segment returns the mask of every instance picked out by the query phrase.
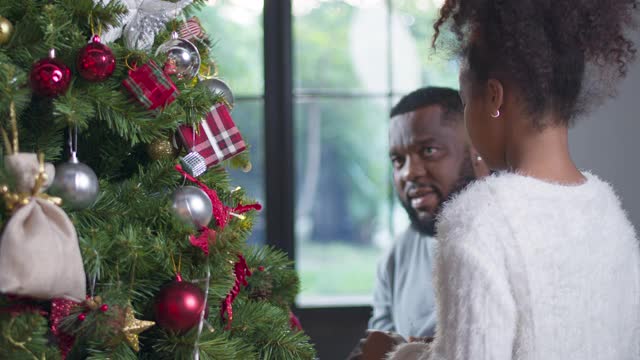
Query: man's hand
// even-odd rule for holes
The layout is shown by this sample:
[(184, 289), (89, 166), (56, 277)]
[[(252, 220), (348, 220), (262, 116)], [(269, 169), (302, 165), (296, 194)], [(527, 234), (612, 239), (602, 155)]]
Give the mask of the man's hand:
[(386, 354), (393, 350), (394, 347), (402, 343), (406, 343), (406, 341), (401, 335), (389, 331), (371, 330), (366, 330), (366, 337), (361, 339), (356, 347), (347, 358), (347, 360), (380, 360), (384, 359)]
[(363, 338), (359, 340), (358, 344), (347, 357), (347, 359), (345, 360), (362, 360), (363, 358), (363, 347), (367, 340), (367, 338)]
[(414, 337), (410, 336), (408, 340), (408, 342), (418, 342), (431, 343), (434, 341), (434, 337)]
[(398, 334), (389, 332), (374, 330), (367, 330), (367, 338), (361, 339), (355, 350), (349, 355), (348, 360), (383, 360), (388, 353), (393, 350), (396, 345), (407, 342)]
[(398, 334), (389, 332), (377, 331), (370, 331), (363, 348), (363, 355), (362, 360), (381, 360), (385, 359), (387, 354), (393, 350), (398, 345), (407, 341)]
[[(367, 337), (360, 340), (358, 345), (347, 358), (347, 360), (383, 360), (387, 354), (391, 351), (398, 345), (407, 342), (404, 338), (396, 333), (386, 331), (372, 330), (366, 330)], [(431, 343), (434, 341), (434, 337), (414, 337), (410, 336), (408, 342), (415, 342)]]

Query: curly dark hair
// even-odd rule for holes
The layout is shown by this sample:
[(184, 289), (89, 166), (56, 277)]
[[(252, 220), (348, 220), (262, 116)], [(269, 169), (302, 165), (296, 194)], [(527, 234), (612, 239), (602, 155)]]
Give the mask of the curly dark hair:
[[(492, 77), (510, 81), (520, 91), (529, 114), (533, 115), (536, 126), (554, 125), (541, 123), (542, 114), (549, 112), (557, 114), (560, 119), (558, 125), (570, 126), (574, 118), (604, 98), (615, 94), (613, 83), (626, 75), (628, 64), (634, 60), (636, 52), (633, 42), (627, 37), (627, 31), (635, 27), (635, 12), (638, 8), (639, 0), (446, 0), (434, 25), (435, 32), (432, 45), (435, 49), (442, 26), (449, 26), (455, 35), (455, 47), (467, 61), (474, 83), (483, 82)], [(599, 78), (585, 87), (585, 79), (593, 75)]]
[(450, 88), (438, 87), (425, 87), (416, 90), (402, 97), (396, 105), (392, 109), (390, 113), (391, 118), (400, 115), (415, 111), (421, 108), (433, 105), (439, 105), (443, 110), (445, 120), (462, 121), (462, 116), (453, 116), (456, 114), (461, 115), (463, 112), (463, 106), (458, 91)]

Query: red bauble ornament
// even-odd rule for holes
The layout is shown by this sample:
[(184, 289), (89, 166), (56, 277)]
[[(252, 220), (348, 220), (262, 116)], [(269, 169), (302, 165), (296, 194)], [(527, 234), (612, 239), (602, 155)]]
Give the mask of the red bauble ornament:
[(206, 305), (204, 292), (197, 286), (193, 284), (182, 280), (181, 275), (177, 275), (176, 280), (164, 286), (156, 298), (155, 303), (155, 311), (156, 323), (163, 328), (179, 332), (185, 332), (198, 325), (202, 311)]
[(90, 43), (79, 51), (77, 61), (77, 68), (79, 73), (84, 79), (95, 82), (103, 81), (110, 77), (115, 70), (116, 62), (114, 55), (110, 48), (100, 42), (101, 40), (98, 35), (94, 35)]
[(33, 64), (30, 76), (31, 85), (35, 93), (43, 96), (54, 97), (62, 94), (66, 92), (70, 84), (71, 76), (71, 71), (65, 64), (55, 58), (55, 50), (51, 49), (48, 57), (40, 60)]

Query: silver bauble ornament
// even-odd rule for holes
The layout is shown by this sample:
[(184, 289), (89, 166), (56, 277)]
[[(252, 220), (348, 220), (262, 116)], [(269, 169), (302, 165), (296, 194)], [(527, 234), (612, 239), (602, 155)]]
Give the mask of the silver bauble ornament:
[(210, 199), (204, 191), (197, 187), (193, 186), (184, 186), (175, 190), (172, 200), (172, 209), (176, 216), (188, 224), (192, 224), (199, 228), (207, 226), (212, 218), (212, 204)]
[(234, 96), (232, 91), (230, 87), (223, 81), (217, 78), (210, 78), (199, 81), (199, 84), (209, 89), (213, 93), (222, 95), (225, 101), (229, 111), (231, 111), (234, 105)]
[(187, 40), (179, 38), (177, 32), (173, 32), (170, 40), (160, 45), (156, 51), (156, 56), (160, 54), (166, 54), (166, 59), (164, 63), (164, 71), (169, 75), (175, 75), (182, 80), (189, 80), (195, 77), (198, 73), (201, 61), (200, 55), (197, 47)]
[(61, 197), (66, 205), (74, 209), (84, 209), (89, 207), (94, 204), (99, 192), (99, 181), (94, 171), (88, 166), (78, 161), (77, 156), (73, 155), (68, 162), (61, 164), (56, 167), (54, 180), (50, 189), (51, 194)]

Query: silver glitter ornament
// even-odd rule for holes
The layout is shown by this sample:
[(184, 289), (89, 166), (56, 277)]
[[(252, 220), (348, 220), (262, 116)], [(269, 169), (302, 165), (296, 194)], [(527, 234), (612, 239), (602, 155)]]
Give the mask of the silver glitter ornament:
[(89, 166), (78, 161), (76, 155), (72, 154), (71, 158), (68, 162), (61, 164), (56, 167), (54, 180), (50, 189), (51, 194), (61, 197), (66, 205), (74, 209), (84, 209), (92, 206), (97, 198), (99, 191), (99, 182), (95, 173)]
[(166, 55), (166, 59), (164, 63), (164, 72), (170, 75), (175, 74), (180, 80), (189, 80), (195, 77), (199, 71), (201, 62), (201, 58), (197, 47), (187, 40), (179, 38), (177, 32), (173, 32), (170, 40), (160, 45), (156, 51), (155, 55), (164, 54)]
[(110, 27), (102, 34), (102, 39), (105, 44), (112, 42), (120, 38), (124, 32), (125, 43), (128, 48), (149, 51), (152, 47), (155, 40), (155, 36), (165, 29), (167, 23), (178, 16), (184, 8), (193, 2), (193, 0), (179, 0), (174, 2), (161, 0), (94, 0), (94, 3), (101, 3), (105, 5), (115, 1), (118, 1), (127, 8), (128, 13), (120, 18), (120, 26)]
[(172, 200), (172, 209), (175, 215), (187, 224), (192, 224), (199, 228), (203, 227), (208, 225), (212, 218), (212, 204), (210, 199), (204, 191), (197, 187), (193, 186), (184, 186), (175, 190)]
[(213, 93), (222, 95), (230, 112), (233, 109), (234, 103), (234, 96), (232, 91), (230, 87), (223, 81), (217, 78), (207, 78), (199, 81), (199, 86), (203, 86), (209, 89)]

